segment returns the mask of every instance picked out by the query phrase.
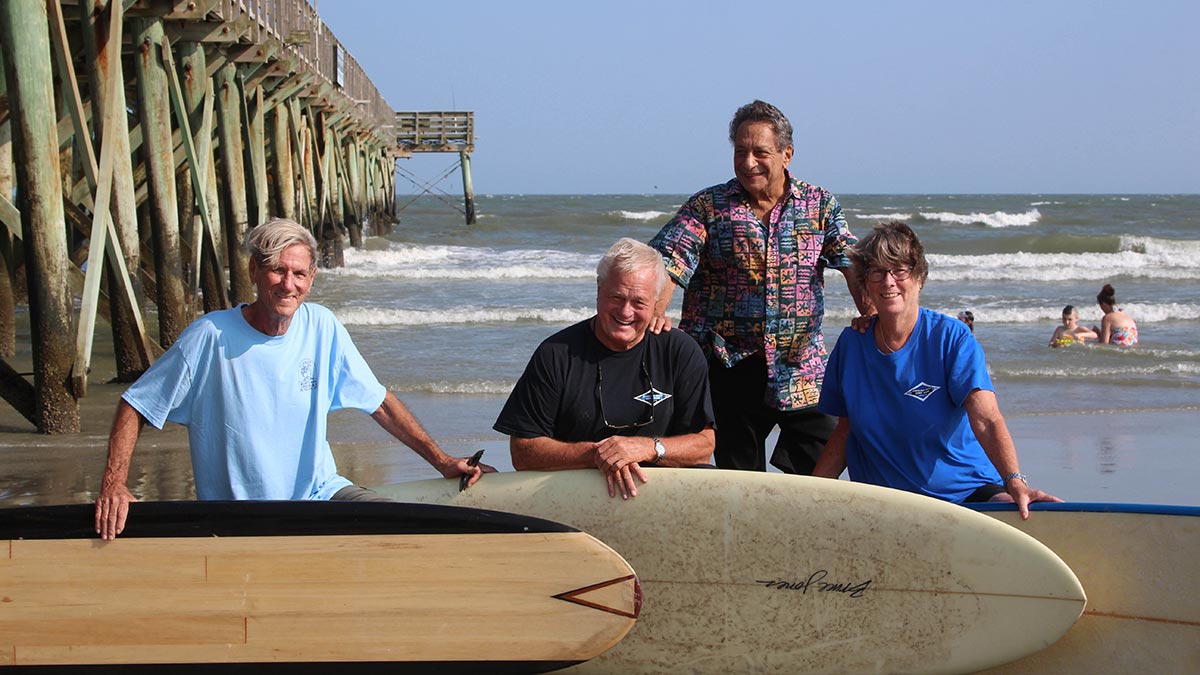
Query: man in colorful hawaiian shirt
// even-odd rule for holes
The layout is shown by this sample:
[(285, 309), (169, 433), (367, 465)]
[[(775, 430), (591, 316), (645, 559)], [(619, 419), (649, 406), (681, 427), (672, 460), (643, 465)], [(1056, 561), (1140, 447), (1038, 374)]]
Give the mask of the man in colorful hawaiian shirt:
[[(679, 328), (697, 339), (709, 359), (711, 390), (716, 421), (716, 464), (721, 468), (765, 471), (766, 436), (777, 426), (781, 430), (770, 463), (788, 473), (810, 474), (836, 421), (816, 410), (827, 356), (822, 334), (825, 268), (840, 269), (860, 310), (864, 309), (846, 252), (856, 241), (847, 226), (839, 204), (828, 191), (793, 178), (787, 169), (794, 152), (791, 123), (775, 106), (757, 100), (738, 109), (729, 126), (733, 146), (735, 179), (695, 193), (649, 243), (663, 255), (669, 274), (685, 291)], [(651, 331), (671, 328), (665, 314), (674, 288), (669, 284), (659, 298)]]

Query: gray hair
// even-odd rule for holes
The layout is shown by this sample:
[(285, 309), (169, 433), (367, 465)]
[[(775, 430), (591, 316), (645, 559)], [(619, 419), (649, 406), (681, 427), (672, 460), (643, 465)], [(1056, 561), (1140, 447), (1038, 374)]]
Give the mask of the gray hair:
[(245, 239), (244, 248), (256, 264), (271, 267), (277, 264), (282, 253), (291, 246), (301, 244), (307, 246), (312, 262), (310, 269), (315, 268), (317, 263), (317, 241), (309, 230), (292, 220), (283, 218), (274, 218), (250, 230)]
[(868, 273), (872, 268), (881, 269), (893, 269), (903, 266), (912, 267), (911, 277), (923, 286), (928, 274), (928, 265), (923, 246), (918, 237), (906, 223), (894, 220), (877, 222), (871, 232), (864, 237), (847, 252), (852, 264), (852, 272), (860, 284), (865, 286)]
[(668, 277), (663, 259), (660, 253), (646, 244), (625, 236), (613, 244), (603, 256), (596, 268), (598, 286), (603, 286), (612, 272), (627, 274), (653, 267), (656, 273), (655, 296), (661, 294), (668, 281)]
[(775, 134), (777, 146), (776, 150), (782, 151), (793, 144), (793, 129), (791, 123), (779, 109), (772, 105), (760, 100), (756, 100), (748, 104), (741, 106), (735, 113), (729, 125), (729, 139), (731, 143), (736, 143), (736, 137), (738, 130), (743, 123), (750, 122), (763, 122), (771, 125)]

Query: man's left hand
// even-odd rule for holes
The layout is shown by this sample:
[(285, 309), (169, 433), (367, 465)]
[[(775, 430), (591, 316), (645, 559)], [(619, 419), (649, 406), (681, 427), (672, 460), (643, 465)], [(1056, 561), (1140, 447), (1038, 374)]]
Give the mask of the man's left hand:
[(484, 473), (493, 473), (497, 471), (494, 467), (483, 463), (471, 464), (468, 458), (452, 457), (450, 462), (443, 466), (440, 470), (444, 478), (454, 478), (464, 476), (469, 476), (465, 486), (469, 487), (472, 486), (481, 478)]
[(624, 500), (637, 495), (637, 479), (646, 484), (647, 478), (638, 462), (652, 460), (656, 455), (652, 439), (644, 437), (613, 436), (595, 443), (595, 455), (596, 465), (606, 476), (610, 498), (616, 496), (618, 490)]

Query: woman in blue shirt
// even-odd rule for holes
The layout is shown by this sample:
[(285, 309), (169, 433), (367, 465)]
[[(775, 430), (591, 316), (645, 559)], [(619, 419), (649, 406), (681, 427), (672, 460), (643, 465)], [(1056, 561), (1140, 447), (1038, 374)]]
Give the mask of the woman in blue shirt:
[(1020, 470), (1016, 450), (999, 409), (982, 350), (969, 328), (957, 319), (920, 307), (920, 294), (929, 271), (922, 244), (906, 223), (894, 221), (880, 224), (850, 251), (853, 268), (866, 299), (878, 312), (865, 331), (845, 328), (829, 360), (819, 403), (820, 411), (838, 417), (838, 424), (817, 465), (813, 475), (836, 478), (848, 467), (851, 480), (915, 492), (958, 503), (977, 501), (1014, 501), (1025, 519), (1031, 501), (1062, 501), (1041, 491), (1030, 489)]

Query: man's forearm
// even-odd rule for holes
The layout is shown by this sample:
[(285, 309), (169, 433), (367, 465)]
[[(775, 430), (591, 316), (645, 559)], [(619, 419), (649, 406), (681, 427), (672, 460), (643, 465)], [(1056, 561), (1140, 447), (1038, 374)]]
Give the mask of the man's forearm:
[(664, 316), (672, 300), (675, 285), (672, 280), (668, 280), (663, 290), (659, 295), (656, 301), (654, 313), (659, 316)]
[(115, 414), (109, 440), (107, 460), (101, 486), (101, 492), (116, 486), (126, 486), (133, 451), (146, 420), (125, 400), (121, 399)]
[(595, 444), (591, 442), (580, 442), (572, 443), (560, 441), (547, 437), (519, 438), (514, 436), (510, 438), (510, 453), (515, 470), (555, 470), (595, 468)]
[(850, 430), (849, 418), (839, 417), (836, 427), (827, 441), (813, 471), (812, 476), (837, 479), (846, 468), (846, 447)]
[(379, 408), (372, 414), (372, 418), (385, 430), (419, 455), (435, 468), (440, 470), (452, 460), (437, 444), (411, 412), (392, 392), (388, 391)]
[(872, 312), (872, 308), (864, 301), (862, 290), (854, 273), (852, 268), (844, 268), (841, 271), (846, 281), (848, 289), (857, 308), (861, 315), (867, 315)]
[(688, 467), (711, 463), (711, 459), (715, 446), (715, 433), (712, 427), (708, 427), (698, 433), (682, 435), (660, 439), (667, 451), (659, 466)]

